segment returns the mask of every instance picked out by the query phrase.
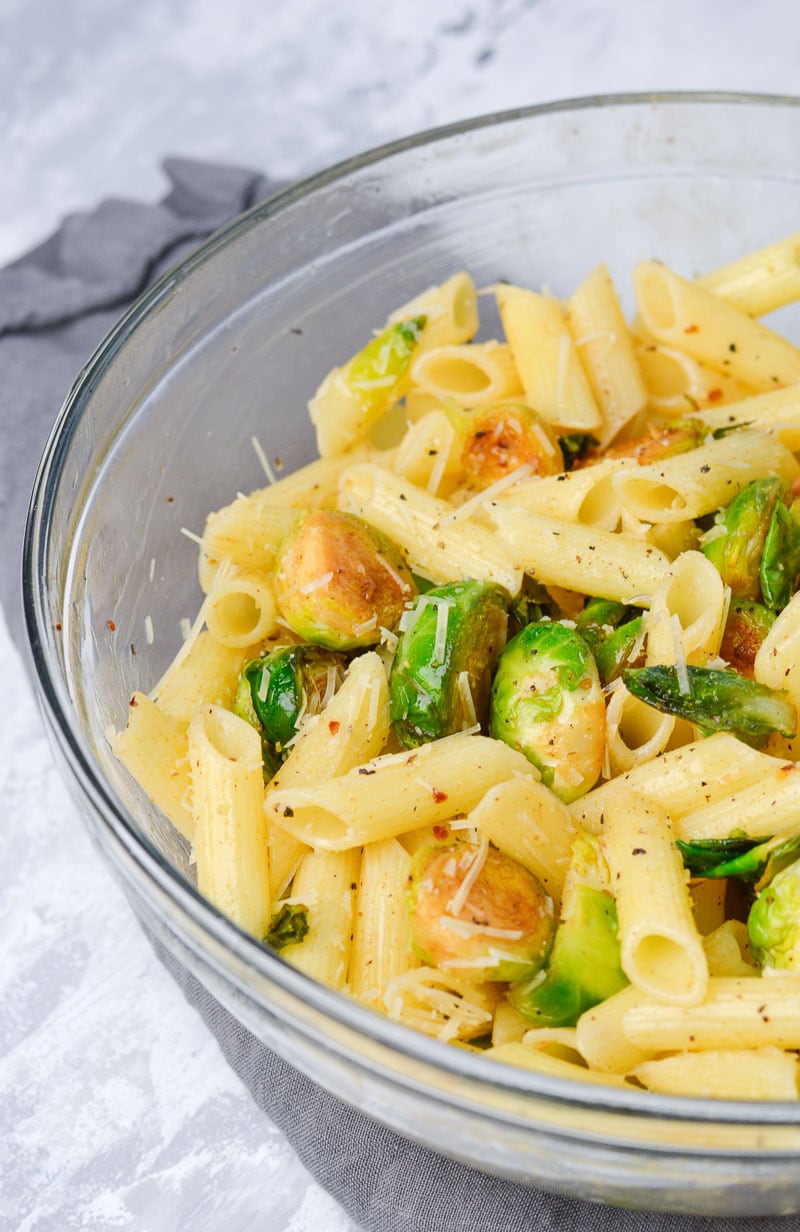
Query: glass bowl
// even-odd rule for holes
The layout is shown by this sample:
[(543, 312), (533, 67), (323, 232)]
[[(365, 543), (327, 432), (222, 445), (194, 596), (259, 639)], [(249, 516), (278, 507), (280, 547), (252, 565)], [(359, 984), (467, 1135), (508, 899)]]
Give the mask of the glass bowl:
[[(246, 214), (218, 233), (144, 295), (102, 343), (72, 388), (46, 449), (33, 494), (23, 562), (26, 619), (43, 710), (56, 753), (90, 831), (141, 919), (238, 1019), (273, 1049), (336, 1095), (414, 1139), (491, 1173), (595, 1201), (645, 1208), (733, 1215), (786, 1213), (800, 1209), (800, 1104), (720, 1102), (590, 1087), (514, 1069), (418, 1035), (315, 983), (242, 933), (199, 895), (192, 881), (186, 847), (110, 755), (106, 732), (124, 725), (130, 693), (152, 687), (181, 643), (181, 622), (200, 606), (194, 548), (180, 528), (201, 532), (207, 512), (264, 483), (251, 435), (288, 471), (315, 452), (305, 404), (327, 370), (355, 351), (394, 308), (428, 285), (466, 267), (480, 286), (505, 278), (567, 294), (602, 259), (623, 289), (636, 260), (656, 256), (691, 276), (793, 231), (800, 211), (800, 100), (757, 97), (655, 95), (579, 100), (479, 119), (395, 143), (322, 173)], [(780, 328), (800, 339), (799, 312), (785, 309)]]

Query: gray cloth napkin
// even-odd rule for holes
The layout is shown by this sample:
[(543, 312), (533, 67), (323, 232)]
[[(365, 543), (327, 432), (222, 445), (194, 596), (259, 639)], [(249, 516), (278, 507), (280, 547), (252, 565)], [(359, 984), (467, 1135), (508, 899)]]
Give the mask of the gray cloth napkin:
[[(218, 227), (278, 187), (251, 171), (173, 159), (164, 163), (172, 191), (156, 206), (116, 200), (103, 202), (93, 213), (70, 216), (50, 239), (0, 273), (0, 518), (7, 529), (6, 551), (0, 554), (0, 595), (14, 640), (22, 647), (24, 637), (20, 607), (20, 551), (24, 519), (36, 466), (54, 418), (76, 373), (123, 310), (153, 279)], [(283, 1130), (305, 1166), (367, 1232), (586, 1232), (719, 1232), (719, 1220), (647, 1214), (596, 1207), (484, 1175), (410, 1142), (339, 1101), (276, 1056), (242, 1026), (151, 937), (157, 953), (218, 1040), (226, 1058), (245, 1083), (259, 1107)], [(758, 1228), (760, 1232), (800, 1232), (800, 1217), (737, 1221), (737, 1228)]]

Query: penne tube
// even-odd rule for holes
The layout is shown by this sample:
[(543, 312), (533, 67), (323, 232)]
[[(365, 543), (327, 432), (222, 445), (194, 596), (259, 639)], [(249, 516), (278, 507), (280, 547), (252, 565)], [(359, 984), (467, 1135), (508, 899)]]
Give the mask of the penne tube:
[(569, 430), (590, 431), (601, 427), (602, 418), (560, 306), (554, 298), (518, 287), (500, 284), (495, 290), (502, 325), (528, 402), (550, 423)]
[(633, 985), (629, 985), (581, 1015), (576, 1025), (576, 1042), (578, 1049), (591, 1068), (607, 1073), (626, 1074), (637, 1064), (651, 1056), (655, 1050), (637, 1046), (622, 1031), (623, 1018), (629, 1010), (647, 1000), (646, 995)]
[(678, 417), (707, 408), (721, 408), (726, 404), (747, 398), (753, 392), (740, 382), (703, 364), (679, 349), (649, 340), (637, 340), (635, 354), (648, 391), (648, 406), (653, 413), (666, 418)]
[(361, 852), (357, 849), (341, 852), (313, 851), (303, 857), (292, 887), (292, 901), (307, 906), (309, 929), (303, 941), (283, 948), (280, 954), (284, 959), (313, 978), (335, 989), (344, 989), (347, 980)]
[(382, 755), (344, 775), (310, 787), (268, 789), (265, 808), (270, 819), (310, 845), (330, 850), (342, 850), (399, 834), (415, 826), (432, 825), (470, 811), (490, 787), (518, 773), (538, 778), (537, 772), (524, 755), (489, 737), (459, 733), (436, 741), (409, 752)]
[(396, 474), (436, 496), (444, 484), (452, 488), (452, 481), (462, 473), (461, 459), (462, 439), (443, 410), (434, 410), (425, 415), (410, 426), (399, 445), (394, 458), (392, 468)]
[(486, 511), (514, 564), (540, 583), (627, 603), (634, 599), (644, 607), (668, 571), (669, 561), (665, 554), (645, 540), (534, 514), (508, 503), (493, 502)]
[(185, 838), (192, 841), (194, 825), (190, 802), (191, 792), (186, 724), (164, 711), (144, 693), (137, 692), (131, 697), (126, 728), (114, 735), (111, 745), (114, 754), (137, 781), (151, 800), (166, 816)]
[(755, 317), (762, 316), (800, 298), (800, 231), (754, 252), (745, 254), (726, 265), (696, 279), (696, 285), (724, 299), (742, 313)]
[(750, 480), (774, 474), (793, 481), (800, 473), (800, 467), (792, 453), (777, 440), (762, 433), (744, 429), (718, 440), (714, 440), (692, 451), (671, 457), (659, 462), (621, 471), (612, 480), (623, 507), (644, 522), (678, 522), (707, 515), (728, 504)]
[(264, 794), (261, 745), (257, 731), (244, 720), (217, 706), (202, 706), (195, 715), (188, 729), (189, 758), (192, 778), (192, 805), (198, 890), (243, 929), (261, 939), (267, 933), (271, 916), (267, 826), (263, 808)]
[(440, 402), (450, 398), (466, 409), (487, 405), (498, 400), (521, 396), (523, 390), (511, 352), (507, 345), (494, 341), (464, 345), (450, 345), (424, 349), (412, 363), (411, 378), (413, 386), (436, 397)]
[(570, 862), (572, 844), (576, 831), (568, 810), (554, 794), (540, 783), (526, 776), (513, 778), (490, 789), (468, 816), (467, 821), (483, 834), (501, 851), (516, 860), (541, 880), (557, 906), (560, 902), (565, 874)]
[(728, 613), (730, 593), (723, 583), (719, 572), (700, 551), (684, 551), (673, 563), (652, 601), (646, 620), (647, 644), (646, 665), (660, 664), (675, 665), (679, 654), (685, 662), (694, 665), (703, 665), (718, 655)]
[(429, 288), (393, 312), (388, 319), (388, 325), (423, 315), (427, 318), (419, 348), (421, 350), (447, 345), (458, 345), (469, 341), (477, 332), (479, 325), (476, 288), (470, 275), (462, 271), (453, 276), (443, 283)]
[(506, 1000), (501, 1000), (496, 1008), (492, 1025), (491, 1043), (495, 1046), (510, 1042), (521, 1042), (523, 1038), (531, 1029), (530, 1021), (521, 1014)]
[(255, 647), (238, 648), (223, 645), (204, 630), (199, 633), (185, 657), (175, 663), (173, 667), (161, 680), (157, 699), (159, 709), (187, 725), (199, 705), (214, 704), (230, 710), (237, 689), (239, 672), (244, 662), (255, 653)]
[(207, 627), (212, 638), (223, 645), (234, 648), (246, 648), (263, 641), (277, 630), (277, 610), (272, 579), (266, 574), (253, 571), (241, 572), (227, 570), (217, 574), (209, 592), (205, 609)]
[(733, 834), (756, 838), (781, 834), (790, 835), (800, 832), (800, 763), (771, 760), (774, 766), (766, 768), (758, 779), (704, 805), (687, 812), (676, 821), (676, 835), (682, 840), (726, 839)]
[(629, 790), (619, 792), (606, 810), (602, 846), (608, 862), (618, 911), (622, 970), (636, 987), (674, 1005), (696, 1005), (702, 1000), (708, 984), (708, 966), (702, 941), (694, 920), (688, 888), (688, 875), (674, 840), (671, 822), (663, 808)]
[(800, 1049), (800, 979), (793, 975), (775, 975), (768, 978), (710, 977), (706, 996), (701, 1004), (692, 1006), (669, 1004), (650, 996), (631, 1006), (622, 1016), (622, 1029), (627, 1038), (639, 1046), (656, 1052), (680, 1050), (695, 1052), (725, 1047), (731, 1049), (749, 1049), (770, 1046), (782, 1049)]
[[(321, 714), (311, 717), (303, 724), (286, 760), (270, 783), (271, 790), (301, 786), (342, 775), (380, 753), (386, 742), (390, 730), (387, 681), (382, 661), (376, 652), (367, 652), (353, 660), (342, 685)], [(270, 853), (272, 876), (275, 897), (282, 894), (308, 846), (280, 827), (272, 825), (270, 829)]]
[(514, 563), (501, 537), (474, 523), (452, 521), (453, 509), (447, 502), (431, 496), (390, 472), (373, 465), (352, 467), (342, 476), (338, 508), (363, 518), (390, 536), (403, 551), (412, 570), (439, 584), (463, 578), (479, 578), (497, 582), (513, 596), (520, 590), (523, 569)]
[(645, 261), (636, 266), (634, 273), (635, 292), (644, 326), (658, 341), (686, 351), (691, 356), (721, 372), (731, 376), (756, 392), (763, 392), (796, 383), (800, 378), (800, 351), (785, 339), (702, 287), (684, 279), (657, 261)]
[(748, 1051), (746, 1064), (742, 1064), (742, 1053), (722, 1048), (696, 1053), (683, 1053), (642, 1062), (630, 1074), (649, 1090), (667, 1094), (707, 1098), (751, 1100), (796, 1100), (798, 1096), (798, 1059), (796, 1054), (784, 1052), (776, 1048), (768, 1047)]
[[(758, 977), (759, 973), (756, 967), (745, 959), (744, 954), (749, 952), (749, 943), (746, 923), (739, 920), (731, 919), (724, 920), (703, 939), (710, 975), (721, 977)], [(716, 885), (713, 880), (707, 884)]]
[(621, 502), (613, 484), (613, 477), (618, 471), (638, 466), (632, 458), (604, 459), (588, 467), (546, 477), (523, 480), (498, 497), (500, 503), (513, 505), (531, 512), (561, 520), (612, 531), (618, 527), (622, 510)]
[(792, 702), (800, 709), (800, 593), (794, 595), (770, 628), (756, 655), (754, 663), (754, 677), (758, 682), (775, 689), (787, 692)]
[(349, 975), (350, 992), (373, 1005), (379, 1005), (384, 990), (392, 979), (419, 965), (411, 947), (410, 936), (410, 921), (407, 893), (411, 863), (409, 855), (394, 837), (366, 845), (363, 851), (354, 922), (354, 930)]
[(620, 1076), (608, 1072), (599, 1074), (582, 1065), (558, 1057), (545, 1050), (527, 1046), (525, 1043), (509, 1042), (486, 1049), (483, 1055), (489, 1059), (554, 1077), (607, 1086), (629, 1087), (629, 1084)]
[(269, 499), (275, 491), (271, 488), (246, 496), (240, 495), (231, 504), (209, 516), (204, 530), (201, 551), (206, 576), (213, 576), (215, 566), (225, 558), (237, 569), (267, 571), (272, 567), (279, 545), (296, 521), (297, 512), (289, 508), (277, 506)]
[(722, 732), (667, 752), (651, 762), (633, 769), (613, 781), (596, 788), (568, 806), (574, 821), (594, 835), (603, 834), (604, 811), (620, 788), (628, 787), (657, 799), (675, 822), (679, 838), (685, 837), (677, 821), (696, 808), (730, 796), (731, 792), (753, 784), (782, 765), (778, 760), (745, 745), (732, 734)]
[(800, 450), (800, 383), (782, 389), (745, 398), (702, 411), (692, 416), (700, 421), (712, 432), (722, 429), (749, 427), (775, 437), (788, 449), (793, 452)]
[(475, 983), (453, 973), (429, 967), (416, 967), (394, 978), (384, 991), (384, 1004), (389, 1018), (445, 1042), (465, 1041), (491, 1034), (494, 1011), (500, 1002), (500, 994), (496, 985)]
[(606, 741), (608, 761), (606, 777), (617, 776), (649, 763), (666, 749), (674, 734), (676, 725), (675, 717), (661, 713), (632, 695), (619, 680), (610, 694), (607, 707)]
[(569, 329), (587, 375), (596, 402), (602, 413), (602, 423), (596, 432), (601, 446), (605, 447), (645, 409), (648, 394), (634, 351), (632, 339), (607, 268), (601, 263), (584, 281), (568, 300), (566, 315)]

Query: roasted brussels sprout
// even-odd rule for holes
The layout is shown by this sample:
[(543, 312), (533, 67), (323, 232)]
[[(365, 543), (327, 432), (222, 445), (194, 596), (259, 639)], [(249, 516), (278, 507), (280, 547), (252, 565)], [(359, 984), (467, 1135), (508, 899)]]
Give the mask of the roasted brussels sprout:
[(713, 563), (734, 595), (760, 602), (775, 610), (783, 608), (791, 596), (800, 567), (800, 528), (787, 507), (792, 495), (791, 485), (783, 478), (774, 476), (755, 480), (745, 486), (717, 517), (716, 526), (707, 534), (702, 549), (707, 558)]
[(584, 638), (575, 630), (554, 622), (532, 622), (508, 643), (500, 657), (490, 697), (490, 734), (519, 750), (540, 770), (543, 782), (567, 803), (591, 789), (601, 770), (605, 736), (605, 704), (594, 659)]
[(399, 387), (422, 335), (427, 319), (422, 315), (389, 326), (354, 356), (344, 370), (344, 377), (346, 384), (372, 418), (375, 411), (389, 407), (398, 397)]
[(563, 456), (556, 436), (548, 424), (535, 411), (524, 405), (507, 404), (469, 412), (462, 412), (458, 422), (468, 424), (462, 450), (462, 465), (473, 486), (482, 490), (523, 465), (529, 466), (533, 475), (546, 476), (563, 471)]
[(624, 665), (635, 666), (640, 656), (636, 655), (636, 662), (630, 657), (636, 645), (642, 643), (643, 618), (636, 609), (610, 600), (591, 598), (577, 621), (577, 628), (593, 652), (601, 683), (604, 687), (618, 676)]
[(304, 640), (334, 650), (352, 650), (379, 643), (382, 627), (392, 629), (399, 622), (405, 603), (415, 592), (413, 580), (401, 553), (385, 535), (354, 515), (328, 510), (312, 510), (299, 520), (279, 549), (274, 576), (278, 606), (290, 627)]
[(800, 859), (779, 873), (761, 890), (751, 908), (747, 922), (750, 945), (756, 961), (764, 968), (778, 970), (797, 970), (800, 966)]
[(594, 453), (599, 447), (599, 442), (597, 438), (589, 433), (576, 433), (564, 434), (558, 438), (564, 461), (564, 470), (569, 471), (573, 469), (577, 469), (579, 464), (586, 458), (594, 459)]
[(760, 647), (776, 618), (776, 613), (753, 600), (739, 597), (732, 597), (720, 648), (720, 656), (740, 675), (752, 679), (755, 659)]
[(610, 892), (608, 870), (596, 839), (580, 833), (574, 842), (570, 866), (565, 877), (561, 916), (545, 971), (510, 988), (509, 999), (516, 1009), (537, 1026), (571, 1026), (588, 1009), (616, 993), (629, 982), (620, 967), (620, 951), (616, 905)]
[(552, 901), (537, 878), (514, 859), (488, 846), (459, 840), (425, 847), (415, 857), (408, 888), (414, 948), (424, 962), (476, 981), (521, 980), (539, 971), (551, 947), (554, 927), (554, 910)]
[(401, 621), (402, 630), (389, 680), (390, 717), (396, 733), (403, 746), (409, 749), (477, 724), (485, 725), (488, 715), (488, 698), (495, 666), (507, 634), (507, 596), (496, 584), (466, 579), (437, 587), (416, 599)]
[(258, 731), (261, 739), (263, 774), (265, 784), (269, 782), (277, 772), (281, 764), (282, 758), (273, 745), (267, 740), (261, 723), (253, 705), (250, 681), (241, 673), (232, 708), (235, 714), (246, 721)]
[(341, 686), (347, 662), (346, 656), (306, 645), (279, 648), (262, 657), (250, 661), (243, 667), (234, 709), (242, 716), (253, 722), (252, 714), (266, 739), (280, 753), (296, 735), (301, 716), (317, 714)]
[(785, 736), (794, 736), (796, 728), (796, 708), (784, 694), (729, 671), (690, 666), (686, 667), (686, 678), (682, 679), (676, 667), (655, 665), (650, 667), (623, 670), (621, 674), (625, 685), (632, 694), (658, 710), (679, 716), (712, 731), (731, 731), (748, 736), (766, 735), (776, 731)]
[(764, 879), (768, 881), (791, 862), (800, 847), (800, 835), (788, 837), (779, 835), (766, 839), (740, 838), (734, 837), (718, 840), (676, 841), (676, 845), (681, 852), (685, 865), (694, 876), (716, 879), (735, 877), (748, 883)]
[(647, 431), (642, 435), (628, 440), (616, 442), (603, 451), (593, 449), (583, 454), (575, 468), (591, 465), (596, 461), (609, 458), (632, 458), (641, 465), (651, 464), (695, 449), (702, 445), (708, 434), (707, 428), (699, 421), (690, 419), (682, 420), (677, 419), (658, 423), (654, 421), (648, 424)]

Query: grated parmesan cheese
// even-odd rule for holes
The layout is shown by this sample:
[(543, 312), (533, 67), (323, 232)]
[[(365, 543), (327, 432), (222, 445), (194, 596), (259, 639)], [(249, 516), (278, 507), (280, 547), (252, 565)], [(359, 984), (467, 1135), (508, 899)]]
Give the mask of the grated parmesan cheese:
[(474, 496), (465, 501), (442, 519), (444, 524), (468, 518), (485, 505), (493, 500), (498, 496), (531, 475), (532, 469), (531, 464), (522, 464)]
[(333, 577), (333, 572), (330, 571), (297, 588), (298, 592), (306, 596), (323, 587), (329, 584)]
[(276, 483), (276, 477), (258, 438), (254, 434), (251, 437), (251, 444), (270, 484)]
[(185, 642), (191, 634), (192, 623), (189, 618), (183, 617), (180, 621), (180, 628), (182, 639)]
[(432, 659), (434, 663), (445, 664), (449, 615), (451, 605), (447, 602), (439, 600), (436, 605), (437, 609), (436, 626)]
[(148, 645), (152, 645), (154, 641), (154, 631), (152, 618), (148, 613), (144, 619), (145, 638)]
[(458, 916), (464, 908), (473, 887), (483, 868), (488, 852), (488, 840), (485, 835), (481, 835), (478, 848), (471, 860), (469, 868), (457, 891), (448, 905), (449, 910), (453, 915)]
[(444, 914), (439, 917), (439, 924), (465, 939), (477, 936), (483, 936), (512, 941), (519, 940), (523, 937), (523, 931), (519, 929), (507, 929), (476, 924), (462, 920), (448, 914)]
[(192, 541), (201, 546), (203, 545), (203, 540), (201, 536), (199, 536), (185, 527), (181, 527), (179, 532)]
[(460, 672), (457, 678), (457, 686), (466, 716), (470, 721), (471, 729), (477, 725), (477, 718), (473, 698), (469, 681), (469, 672), (465, 670)]
[(353, 626), (353, 635), (357, 638), (361, 637), (375, 629), (377, 625), (377, 615), (373, 614), (370, 618)]
[(376, 553), (376, 560), (392, 578), (400, 590), (406, 594), (411, 590), (410, 586), (384, 557), (380, 553)]
[(671, 617), (671, 623), (676, 672), (679, 690), (684, 695), (690, 695), (691, 689), (682, 637), (683, 631), (678, 613), (673, 613)]

